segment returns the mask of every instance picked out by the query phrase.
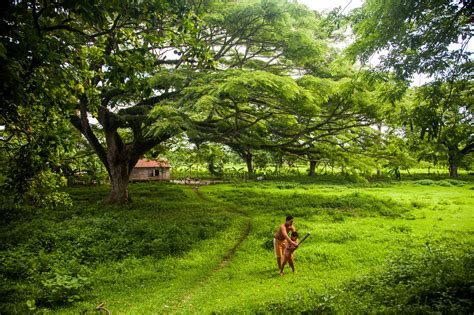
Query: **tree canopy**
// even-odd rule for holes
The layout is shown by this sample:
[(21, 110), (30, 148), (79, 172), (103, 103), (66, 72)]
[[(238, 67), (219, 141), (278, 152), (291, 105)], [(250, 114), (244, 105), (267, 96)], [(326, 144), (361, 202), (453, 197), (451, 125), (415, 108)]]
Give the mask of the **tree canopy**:
[(416, 73), (421, 73), (431, 76), (438, 76), (442, 77), (457, 76), (472, 72), (472, 61), (470, 57), (472, 53), (468, 46), (473, 34), (473, 28), (472, 19), (474, 7), (471, 1), (450, 1), (446, 0), (434, 1), (421, 1), (415, 0), (403, 1), (397, 0), (387, 1), (367, 0), (361, 8), (354, 11), (352, 15), (352, 27), (357, 38), (348, 51), (354, 56), (358, 56), (362, 61), (366, 61), (376, 53), (382, 53), (380, 66), (386, 69), (392, 69), (398, 77), (409, 78)]
[(423, 86), (416, 89), (416, 97), (406, 96), (412, 104), (403, 119), (410, 132), (414, 129), (418, 131), (419, 139), (435, 151), (445, 152), (452, 176), (457, 176), (457, 168), (463, 157), (473, 152), (472, 99), (472, 89), (471, 85), (473, 69), (471, 40), (473, 35), (472, 19), (474, 7), (471, 1), (394, 1), (384, 2), (367, 0), (362, 7), (352, 14), (352, 26), (356, 35), (356, 41), (347, 49), (350, 54), (365, 62), (376, 53), (381, 53), (379, 68), (386, 71), (392, 71), (397, 78), (410, 79), (415, 74), (422, 74), (432, 79)]
[[(389, 159), (385, 151), (392, 136), (381, 136), (382, 125), (397, 128), (408, 126), (437, 141), (459, 157), (472, 152), (471, 125), (471, 52), (467, 49), (472, 33), (472, 4), (464, 1), (395, 1), (383, 2), (370, 0), (349, 16), (356, 38), (348, 50), (349, 55), (365, 61), (375, 53), (387, 50), (380, 67), (388, 73), (378, 73), (367, 68), (359, 69), (333, 45), (342, 36), (335, 26), (339, 15), (334, 12), (324, 15), (297, 3), (282, 0), (240, 1), (186, 1), (141, 0), (81, 1), (8, 1), (2, 11), (0, 51), (2, 87), (2, 150), (20, 158), (5, 161), (10, 188), (20, 195), (49, 181), (52, 191), (64, 182), (64, 163), (74, 144), (85, 139), (107, 171), (111, 184), (108, 202), (119, 204), (129, 201), (128, 188), (129, 174), (139, 159), (151, 151), (158, 154), (164, 142), (182, 134), (197, 145), (215, 143), (229, 147), (243, 158), (251, 174), (253, 156), (261, 150), (296, 156), (310, 163), (310, 174), (318, 161), (330, 157), (341, 161), (351, 154), (362, 154), (378, 159)], [(405, 80), (416, 73), (423, 73), (436, 77), (438, 83), (418, 89), (414, 98), (404, 98), (411, 105), (403, 107), (400, 102), (409, 85)], [(70, 132), (68, 122), (80, 132), (82, 139), (62, 136)]]

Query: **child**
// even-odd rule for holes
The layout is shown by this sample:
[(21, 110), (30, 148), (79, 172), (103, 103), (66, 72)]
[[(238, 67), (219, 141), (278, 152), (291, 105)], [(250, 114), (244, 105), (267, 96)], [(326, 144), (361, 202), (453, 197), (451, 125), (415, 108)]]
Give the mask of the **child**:
[(286, 264), (286, 262), (288, 262), (291, 268), (293, 273), (295, 272), (294, 267), (294, 256), (293, 252), (296, 250), (298, 243), (298, 233), (294, 230), (291, 234), (291, 239), (296, 245), (295, 247), (291, 242), (287, 242), (284, 250), (281, 264), (280, 275), (284, 275), (284, 268)]

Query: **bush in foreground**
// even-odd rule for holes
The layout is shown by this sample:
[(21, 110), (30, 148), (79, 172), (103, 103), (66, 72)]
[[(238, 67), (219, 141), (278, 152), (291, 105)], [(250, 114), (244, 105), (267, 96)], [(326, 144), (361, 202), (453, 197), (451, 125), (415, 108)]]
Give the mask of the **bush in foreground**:
[(353, 310), (358, 312), (409, 313), (429, 313), (433, 312), (447, 314), (466, 314), (474, 312), (474, 255), (468, 251), (458, 251), (441, 248), (432, 249), (427, 245), (426, 249), (422, 251), (407, 250), (389, 261), (385, 269), (378, 273), (371, 274), (350, 283), (339, 293), (339, 299), (352, 302), (346, 305), (353, 305)]

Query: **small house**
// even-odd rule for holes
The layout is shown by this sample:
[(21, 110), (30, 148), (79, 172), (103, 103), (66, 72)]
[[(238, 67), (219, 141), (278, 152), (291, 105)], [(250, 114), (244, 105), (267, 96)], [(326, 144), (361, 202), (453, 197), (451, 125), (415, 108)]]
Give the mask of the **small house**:
[(170, 171), (171, 167), (168, 161), (165, 159), (154, 160), (142, 159), (137, 162), (130, 175), (130, 181), (141, 181), (164, 180), (170, 180)]

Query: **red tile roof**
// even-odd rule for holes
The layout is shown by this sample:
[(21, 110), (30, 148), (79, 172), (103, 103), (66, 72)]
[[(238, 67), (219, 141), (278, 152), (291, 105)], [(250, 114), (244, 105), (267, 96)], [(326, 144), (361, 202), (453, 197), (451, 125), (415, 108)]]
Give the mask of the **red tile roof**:
[(164, 160), (159, 160), (157, 161), (145, 159), (141, 159), (143, 160), (139, 160), (135, 166), (135, 168), (169, 168), (171, 167), (168, 161)]

